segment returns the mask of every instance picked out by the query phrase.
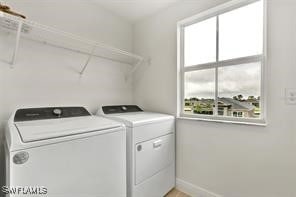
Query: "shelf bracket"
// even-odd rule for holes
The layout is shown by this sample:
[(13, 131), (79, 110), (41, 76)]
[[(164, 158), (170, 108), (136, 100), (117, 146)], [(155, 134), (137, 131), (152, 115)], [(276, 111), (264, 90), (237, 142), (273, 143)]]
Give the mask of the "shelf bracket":
[(127, 74), (126, 73), (125, 80), (128, 81), (128, 79), (132, 77), (133, 73), (137, 70), (139, 66), (143, 63), (144, 59), (139, 59), (137, 63), (136, 63), (131, 71)]
[(83, 74), (87, 67), (90, 61), (94, 54), (96, 47), (97, 46), (94, 46), (85, 64), (83, 68), (80, 72), (80, 75), (84, 75)]
[(144, 61), (144, 59), (140, 59), (135, 65), (133, 69), (131, 70), (130, 75), (134, 75), (133, 74)]
[(11, 65), (12, 69), (14, 64), (15, 64), (18, 51), (19, 47), (20, 38), (22, 29), (23, 23), (24, 22), (20, 21), (19, 20), (18, 25), (16, 37), (15, 47), (11, 63), (12, 67)]

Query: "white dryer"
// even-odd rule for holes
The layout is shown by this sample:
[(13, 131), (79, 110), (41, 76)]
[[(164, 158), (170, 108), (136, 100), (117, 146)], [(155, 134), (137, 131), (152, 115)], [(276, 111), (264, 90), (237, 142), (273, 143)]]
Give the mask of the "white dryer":
[(12, 196), (31, 196), (32, 190), (35, 196), (58, 197), (117, 197), (126, 196), (126, 135), (125, 126), (121, 123), (101, 117), (93, 116), (83, 107), (59, 107), (57, 108), (30, 108), (17, 110), (11, 117), (8, 123), (5, 135), (6, 141), (5, 145), (6, 159), (6, 185), (12, 189), (13, 187), (22, 188), (17, 190), (16, 195), (9, 194)]
[(163, 196), (171, 190), (175, 185), (175, 120), (173, 116), (164, 114), (157, 113), (145, 112), (137, 106), (133, 105), (125, 105), (123, 106), (104, 106), (99, 109), (98, 114), (125, 123), (127, 130), (127, 173), (128, 197), (159, 197)]

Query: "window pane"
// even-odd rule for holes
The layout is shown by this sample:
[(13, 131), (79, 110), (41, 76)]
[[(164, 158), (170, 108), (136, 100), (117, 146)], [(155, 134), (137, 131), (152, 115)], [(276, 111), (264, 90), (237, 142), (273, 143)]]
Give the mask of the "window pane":
[(263, 48), (263, 0), (235, 10), (226, 13), (219, 16), (219, 60), (223, 60), (230, 59), (247, 56), (262, 54)]
[(184, 94), (185, 100), (184, 113), (194, 114), (198, 114), (213, 115), (213, 109), (215, 94), (215, 69), (211, 69), (207, 70), (204, 70), (188, 72), (185, 73), (184, 82)]
[(188, 26), (184, 28), (184, 56), (185, 66), (189, 66), (216, 61), (216, 17), (214, 17), (192, 25)]
[(253, 63), (241, 65), (222, 67), (218, 69), (218, 107), (218, 115), (249, 118), (260, 118), (260, 101), (261, 67), (261, 63), (260, 62), (256, 63)]

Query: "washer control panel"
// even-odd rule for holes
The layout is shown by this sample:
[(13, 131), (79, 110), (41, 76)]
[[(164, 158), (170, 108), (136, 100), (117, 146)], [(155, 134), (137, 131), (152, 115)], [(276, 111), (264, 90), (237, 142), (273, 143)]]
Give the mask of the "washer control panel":
[(18, 109), (15, 114), (14, 120), (15, 122), (26, 121), (38, 120), (51, 119), (66, 118), (84, 116), (91, 116), (91, 114), (83, 107), (50, 107), (46, 108), (32, 108)]
[(143, 110), (141, 108), (136, 105), (117, 105), (115, 106), (103, 106), (102, 109), (103, 113), (106, 114), (125, 113), (132, 112), (142, 112)]

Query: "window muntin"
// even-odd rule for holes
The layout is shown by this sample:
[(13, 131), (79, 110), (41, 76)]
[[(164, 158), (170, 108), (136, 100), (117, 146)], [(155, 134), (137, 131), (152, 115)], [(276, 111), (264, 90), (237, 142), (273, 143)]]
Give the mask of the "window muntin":
[[(263, 0), (258, 0), (247, 5), (244, 2), (241, 7), (237, 6), (228, 12), (222, 11), (215, 16), (211, 13), (211, 18), (205, 20), (193, 19), (199, 22), (193, 23), (187, 20), (185, 25), (181, 26), (181, 57), (181, 73), (182, 103), (182, 108), (181, 115), (199, 116), (215, 118), (219, 117), (260, 120), (264, 120), (262, 96), (263, 92), (262, 88), (264, 55), (263, 49), (264, 43), (264, 31), (263, 22), (264, 15), (263, 4)], [(209, 30), (207, 39), (211, 38), (210, 47), (203, 42), (199, 42), (198, 50), (193, 51), (195, 46), (191, 46), (191, 50), (189, 54), (186, 44), (190, 43), (190, 38), (186, 37), (191, 30), (187, 30), (195, 26), (201, 28), (207, 25), (198, 25), (211, 20), (213, 26), (216, 21), (215, 30), (215, 39), (213, 33), (213, 28), (207, 28), (201, 35), (206, 35), (205, 31)], [(212, 113), (199, 113), (208, 110), (196, 110), (201, 109), (207, 104), (207, 109), (213, 109)], [(208, 62), (205, 57), (202, 62), (200, 56), (206, 57), (204, 54), (208, 54)], [(207, 50), (197, 53), (203, 49), (203, 44)], [(195, 41), (206, 37), (194, 38)], [(206, 18), (204, 13), (201, 18)], [(191, 45), (193, 45), (198, 42), (192, 42)], [(209, 52), (215, 51), (215, 55)], [(196, 31), (194, 35), (199, 35)], [(206, 73), (211, 70), (211, 74)], [(210, 88), (205, 88), (210, 84)], [(242, 105), (243, 109), (239, 109)]]

